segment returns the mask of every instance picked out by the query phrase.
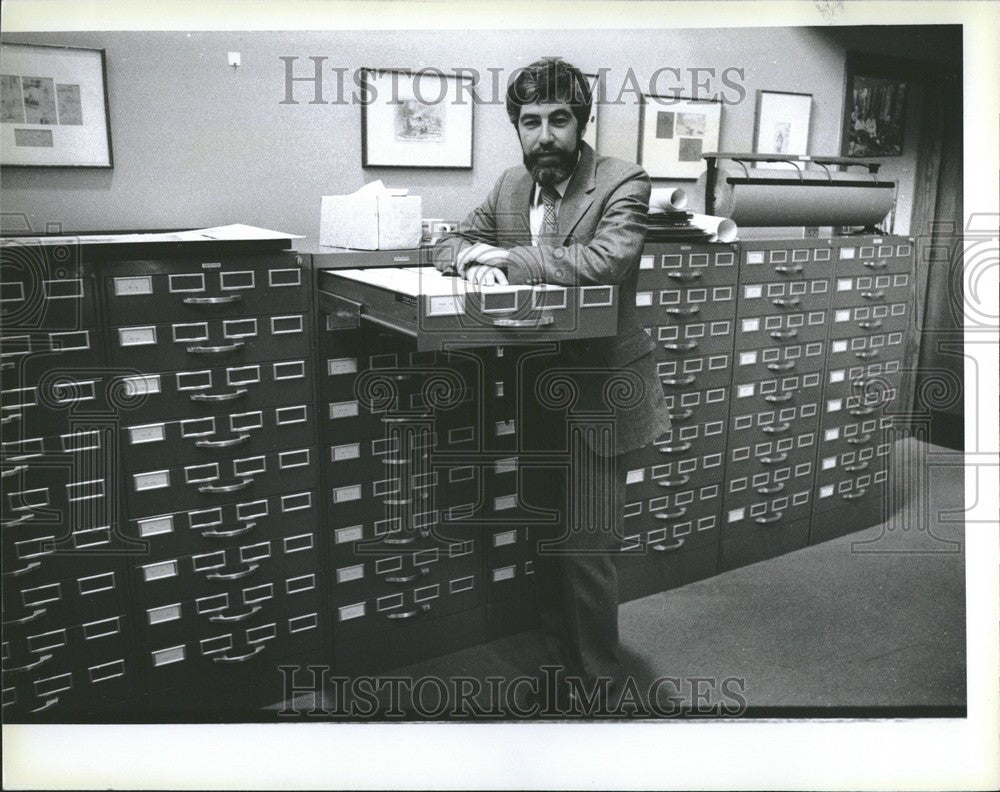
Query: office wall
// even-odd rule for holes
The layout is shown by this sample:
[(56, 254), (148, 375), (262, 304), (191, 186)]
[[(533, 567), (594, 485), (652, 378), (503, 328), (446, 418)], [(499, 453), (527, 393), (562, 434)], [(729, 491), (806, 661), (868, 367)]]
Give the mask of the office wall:
[[(481, 199), (502, 169), (521, 160), (517, 140), (501, 102), (476, 107), (473, 170), (361, 169), (360, 109), (357, 105), (311, 104), (311, 85), (295, 87), (296, 105), (283, 104), (286, 68), (279, 56), (297, 56), (297, 74), (311, 74), (310, 56), (326, 56), (328, 67), (443, 68), (503, 69), (503, 76), (543, 55), (560, 55), (589, 72), (608, 68), (608, 84), (620, 91), (630, 67), (643, 86), (660, 67), (715, 69), (714, 88), (736, 98), (718, 79), (728, 66), (743, 69), (744, 100), (723, 107), (721, 149), (748, 150), (752, 147), (756, 90), (763, 89), (813, 93), (810, 153), (839, 154), (845, 54), (849, 49), (948, 62), (960, 58), (957, 29), (905, 28), (766, 28), (728, 30), (471, 32), (466, 35), (432, 32), (137, 32), (16, 34), (3, 39), (106, 49), (115, 168), (110, 170), (45, 168), (3, 168), (4, 229), (19, 230), (22, 214), (36, 232), (54, 223), (69, 231), (197, 227), (242, 222), (313, 236), (318, 233), (320, 195), (353, 191), (376, 178), (424, 196), (424, 216), (457, 217)], [(601, 107), (599, 151), (635, 161), (639, 115), (634, 93), (626, 92), (621, 103)], [(906, 153), (888, 166), (886, 172), (900, 180), (901, 208), (910, 206), (917, 139), (906, 139)], [(335, 97), (336, 84), (331, 71), (323, 87), (326, 100)], [(242, 67), (227, 67), (226, 52), (241, 51)], [(908, 114), (913, 133), (920, 102), (913, 101)], [(672, 89), (678, 84), (667, 74), (660, 86)]]

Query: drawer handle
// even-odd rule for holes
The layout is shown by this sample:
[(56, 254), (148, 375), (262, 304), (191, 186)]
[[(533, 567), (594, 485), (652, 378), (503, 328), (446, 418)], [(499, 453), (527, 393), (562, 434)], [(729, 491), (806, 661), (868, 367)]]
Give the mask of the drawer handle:
[(777, 372), (778, 371), (787, 371), (795, 367), (795, 361), (787, 361), (782, 363), (773, 363), (768, 365), (768, 370)]
[(414, 501), (410, 498), (384, 498), (383, 501), (384, 505), (391, 506), (398, 506), (411, 505)]
[(684, 386), (689, 385), (695, 382), (696, 378), (693, 374), (683, 378), (667, 378), (661, 377), (661, 381), (663, 385), (672, 386)]
[(253, 605), (251, 609), (241, 614), (231, 615), (216, 614), (209, 617), (209, 621), (219, 623), (231, 623), (244, 621), (252, 616), (261, 610), (261, 605)]
[(797, 296), (792, 298), (777, 298), (771, 301), (775, 306), (782, 307), (792, 307), (800, 305), (801, 301)]
[[(6, 461), (14, 463), (25, 461), (30, 459), (43, 457), (40, 451), (39, 453), (25, 454), (14, 456), (8, 456)], [(78, 451), (75, 449), (71, 449), (71, 454)]]
[(885, 292), (882, 290), (878, 290), (876, 291), (864, 291), (860, 293), (860, 296), (865, 299), (873, 301), (878, 301), (883, 300), (885, 296)]
[(241, 301), (243, 295), (236, 294), (232, 295), (217, 297), (188, 297), (183, 300), (184, 304), (193, 305), (210, 305), (231, 304)]
[(248, 522), (244, 527), (227, 531), (219, 531), (215, 530), (207, 531), (202, 531), (201, 536), (208, 538), (228, 538), (245, 535), (254, 529), (257, 522)]
[(686, 513), (688, 509), (684, 506), (683, 506), (671, 512), (666, 511), (653, 513), (654, 518), (660, 520), (670, 520), (682, 518)]
[(869, 415), (875, 412), (876, 408), (871, 406), (867, 407), (850, 410), (850, 414), (855, 417), (861, 417)]
[(783, 452), (775, 456), (769, 456), (761, 457), (759, 461), (764, 464), (779, 464), (786, 461), (788, 457), (787, 453)]
[(658, 446), (660, 453), (669, 454), (685, 452), (691, 448), (691, 442), (687, 442), (676, 446)]
[(254, 481), (253, 477), (244, 479), (240, 482), (229, 485), (205, 485), (198, 487), (198, 491), (202, 493), (213, 494), (224, 494), (239, 491), (251, 485)]
[(38, 667), (52, 659), (53, 655), (51, 654), (44, 654), (37, 661), (18, 667), (8, 667), (3, 670), (10, 672), (27, 671)]
[(693, 306), (688, 308), (670, 308), (666, 309), (666, 313), (673, 316), (692, 316), (697, 314), (701, 311), (699, 306)]
[(883, 260), (884, 261), (870, 262), (865, 262), (864, 266), (869, 269), (883, 269), (887, 266), (887, 262)]
[(247, 568), (239, 572), (229, 573), (210, 573), (206, 575), (206, 579), (215, 580), (234, 580), (241, 579), (251, 574), (259, 568), (259, 564), (250, 564)]
[(791, 329), (791, 330), (779, 331), (773, 331), (769, 334), (773, 339), (778, 340), (793, 339), (798, 337), (798, 329)]
[(663, 344), (663, 349), (670, 351), (689, 351), (698, 347), (698, 342), (693, 341), (682, 343), (669, 343)]
[(858, 472), (866, 470), (869, 466), (869, 461), (864, 462), (847, 466), (844, 466), (843, 470), (850, 472)]
[(669, 546), (659, 542), (656, 544), (648, 546), (656, 552), (667, 552), (676, 550), (683, 546), (686, 538), (682, 537), (674, 544)]
[(683, 475), (682, 477), (675, 479), (668, 479), (658, 480), (657, 483), (660, 487), (667, 488), (671, 488), (686, 485), (690, 480), (690, 475)]
[(18, 619), (3, 621), (3, 625), (27, 624), (43, 616), (46, 612), (46, 608), (38, 608), (31, 615)]
[(31, 713), (40, 713), (46, 711), (54, 706), (58, 703), (59, 699), (58, 697), (53, 697), (55, 698), (48, 699), (44, 704), (39, 707), (30, 710)]
[(774, 271), (781, 274), (798, 274), (803, 271), (803, 267), (800, 265), (795, 265), (790, 267), (788, 266), (775, 266)]
[(492, 321), (493, 327), (504, 328), (526, 328), (547, 327), (554, 324), (554, 317), (547, 314), (532, 318), (522, 319), (499, 318)]
[(771, 395), (765, 396), (765, 401), (769, 403), (783, 403), (789, 401), (793, 398), (793, 394), (788, 391), (784, 391), (781, 396)]
[(768, 517), (757, 517), (755, 520), (756, 523), (761, 525), (772, 524), (779, 521), (782, 517), (783, 513), (781, 512), (775, 512), (772, 516)]
[(863, 489), (852, 493), (846, 493), (841, 496), (845, 500), (853, 500), (862, 497), (867, 493), (867, 489)]
[(233, 657), (223, 655), (213, 658), (216, 663), (240, 663), (245, 662), (265, 649), (265, 644), (258, 644), (255, 648), (248, 653), (244, 655)]
[(790, 427), (790, 422), (784, 422), (775, 426), (766, 426), (762, 428), (762, 431), (767, 434), (774, 434), (786, 432)]
[(670, 272), (666, 274), (670, 279), (681, 281), (691, 281), (701, 279), (701, 272), (681, 273)]
[(386, 455), (382, 457), (383, 464), (397, 466), (401, 466), (413, 463), (413, 462), (428, 459), (430, 455), (428, 451), (411, 458), (407, 458), (393, 457)]
[(233, 447), (241, 444), (245, 442), (250, 438), (249, 434), (244, 433), (237, 436), (237, 437), (225, 440), (218, 440), (214, 441), (208, 440), (200, 440), (195, 442), (195, 446), (201, 448), (209, 448), (213, 449)]
[(408, 619), (423, 613), (429, 612), (431, 609), (429, 604), (423, 603), (415, 610), (404, 612), (394, 612), (387, 614), (387, 619)]
[(864, 352), (859, 352), (855, 353), (855, 356), (860, 359), (870, 359), (878, 356), (880, 350), (872, 350)]
[(693, 409), (688, 408), (678, 413), (669, 412), (668, 415), (671, 421), (682, 421), (692, 417), (693, 413)]
[(247, 391), (244, 387), (229, 393), (219, 394), (193, 394), (189, 397), (191, 401), (198, 402), (226, 402), (231, 401), (246, 395)]
[(872, 437), (870, 433), (858, 438), (850, 438), (847, 440), (848, 444), (855, 445), (862, 445), (870, 441)]
[(222, 354), (236, 351), (244, 347), (244, 342), (238, 341), (231, 344), (215, 346), (190, 346), (186, 348), (187, 353), (192, 354)]
[(0, 524), (4, 528), (11, 528), (30, 521), (34, 519), (34, 513), (27, 513), (29, 514), (24, 514), (17, 518), (12, 520), (5, 521)]
[(387, 538), (383, 540), (383, 544), (396, 546), (403, 545), (409, 545), (415, 543), (418, 539), (427, 538), (430, 534), (430, 530), (419, 530), (416, 536), (412, 536), (404, 538)]
[(9, 571), (2, 574), (13, 577), (21, 576), (41, 567), (41, 562), (37, 561), (34, 561), (19, 569)]
[(401, 584), (409, 583), (414, 581), (421, 577), (426, 576), (430, 574), (430, 569), (426, 567), (421, 567), (414, 574), (406, 576), (388, 576), (383, 578), (384, 581), (388, 583)]
[(783, 491), (785, 486), (783, 482), (769, 487), (761, 487), (756, 490), (757, 494), (766, 495), (775, 494)]
[(22, 415), (19, 411), (18, 413), (12, 413), (0, 419), (0, 424), (5, 426), (15, 422), (21, 419)]
[(16, 475), (19, 473), (28, 469), (28, 466), (24, 465), (17, 465), (17, 466), (3, 470), (0, 474), (0, 478), (8, 478)]
[(874, 321), (862, 321), (857, 323), (859, 328), (869, 330), (877, 329), (881, 328), (883, 324), (881, 320), (876, 320)]

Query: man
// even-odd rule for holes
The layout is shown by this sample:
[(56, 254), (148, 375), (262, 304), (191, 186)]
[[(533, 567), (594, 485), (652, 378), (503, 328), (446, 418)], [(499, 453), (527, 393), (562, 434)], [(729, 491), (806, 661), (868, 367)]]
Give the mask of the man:
[[(536, 568), (543, 625), (554, 655), (577, 692), (590, 690), (601, 678), (620, 680), (616, 554), (621, 542), (625, 481), (620, 455), (648, 444), (670, 428), (669, 417), (652, 358), (653, 342), (637, 320), (635, 301), (638, 269), (646, 228), (651, 181), (636, 164), (598, 155), (582, 139), (593, 99), (586, 78), (578, 69), (558, 59), (544, 59), (523, 68), (508, 86), (506, 107), (521, 144), (525, 169), (516, 166), (503, 173), (485, 201), (434, 249), (437, 266), (484, 287), (509, 284), (618, 285), (618, 336), (563, 344), (557, 358), (547, 358), (542, 372), (523, 365), (521, 371), (534, 381), (526, 425), (521, 427), (522, 451), (571, 450), (569, 467), (530, 468), (531, 453), (523, 454), (523, 500), (530, 506), (546, 505), (560, 514), (559, 541), (541, 544)], [(558, 422), (540, 382), (553, 374), (571, 382), (577, 397), (568, 414), (595, 418), (597, 428), (570, 430), (566, 418)]]

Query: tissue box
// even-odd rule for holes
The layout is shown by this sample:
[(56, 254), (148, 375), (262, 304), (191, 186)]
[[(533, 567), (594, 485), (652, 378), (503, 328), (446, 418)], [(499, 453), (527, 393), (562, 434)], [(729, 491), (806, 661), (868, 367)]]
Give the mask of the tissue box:
[(420, 196), (407, 195), (405, 190), (386, 190), (377, 182), (351, 195), (323, 196), (321, 202), (320, 245), (369, 250), (381, 249), (385, 250), (408, 249), (419, 247), (421, 236), (422, 201)]

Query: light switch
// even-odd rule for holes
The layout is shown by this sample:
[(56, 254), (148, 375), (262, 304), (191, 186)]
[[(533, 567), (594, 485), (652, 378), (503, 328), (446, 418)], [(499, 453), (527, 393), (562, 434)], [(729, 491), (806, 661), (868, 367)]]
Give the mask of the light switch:
[(238, 52), (233, 52), (229, 51), (228, 54), (228, 65), (232, 67), (237, 67), (241, 66), (241, 54)]

